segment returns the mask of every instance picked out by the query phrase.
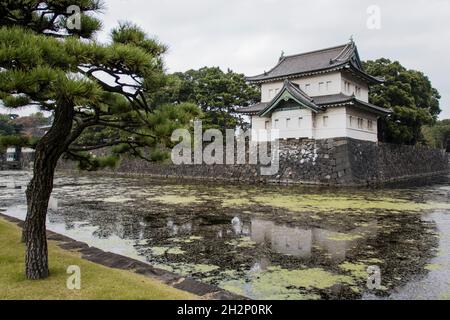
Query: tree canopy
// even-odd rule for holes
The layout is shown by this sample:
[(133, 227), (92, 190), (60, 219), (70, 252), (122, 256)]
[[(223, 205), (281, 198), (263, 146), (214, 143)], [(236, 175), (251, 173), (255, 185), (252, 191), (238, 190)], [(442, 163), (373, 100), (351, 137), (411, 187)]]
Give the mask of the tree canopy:
[[(71, 105), (70, 118), (74, 121), (71, 131), (66, 137), (66, 157), (86, 163), (90, 161), (89, 154), (83, 152), (97, 148), (119, 144), (127, 145), (126, 150), (137, 156), (142, 156), (140, 148), (150, 146), (154, 147), (163, 142), (175, 127), (183, 123), (183, 112), (193, 115), (197, 112), (193, 106), (184, 104), (175, 109), (167, 110), (166, 106), (153, 105), (152, 97), (165, 83), (161, 56), (165, 50), (164, 46), (151, 39), (147, 39), (144, 33), (135, 26), (125, 24), (112, 31), (113, 44), (107, 45), (81, 41), (76, 37), (70, 37), (62, 41), (56, 38), (43, 35), (18, 27), (1, 27), (0, 32), (0, 42), (4, 45), (0, 52), (0, 66), (5, 69), (0, 75), (0, 97), (7, 108), (15, 108), (36, 105), (44, 110), (58, 112), (63, 102)], [(115, 135), (105, 140), (99, 145), (80, 145), (78, 139), (85, 129), (99, 126), (115, 129)], [(123, 77), (130, 78), (123, 81)]]
[(243, 126), (244, 122), (241, 116), (236, 113), (236, 108), (250, 105), (259, 101), (260, 97), (259, 91), (256, 87), (252, 86), (247, 83), (243, 74), (236, 73), (231, 70), (224, 72), (218, 67), (203, 67), (202, 69), (175, 73), (171, 76), (172, 87), (166, 92), (165, 100), (173, 103), (188, 102), (194, 103), (202, 109), (204, 115), (203, 119), (204, 127), (212, 127), (220, 129), (233, 129), (237, 126)]
[(450, 152), (450, 119), (446, 119), (441, 121), (437, 121), (434, 125), (428, 126), (428, 125), (423, 127), (422, 130), (426, 144), (434, 148), (446, 149), (447, 152)]
[(414, 144), (418, 142), (422, 139), (421, 130), (421, 126), (433, 123), (441, 111), (439, 104), (440, 95), (436, 89), (432, 87), (432, 84), (426, 75), (419, 71), (406, 69), (398, 62), (383, 58), (373, 61), (368, 61), (364, 63), (365, 71), (372, 75), (385, 78), (385, 83), (378, 85), (371, 86), (370, 97), (370, 102), (381, 107), (392, 109), (393, 113), (391, 116), (385, 119), (380, 119), (379, 124), (380, 141), (396, 143)]
[(0, 114), (0, 136), (12, 135), (17, 133), (21, 130), (20, 129), (14, 122), (15, 117), (10, 116), (12, 115), (4, 114)]
[[(43, 123), (46, 118), (42, 114), (36, 113), (38, 114), (31, 115), (27, 117), (20, 117), (14, 114), (0, 114), (0, 152), (6, 152), (7, 147), (34, 147), (37, 142), (37, 135), (34, 135), (34, 129), (39, 123)], [(27, 127), (26, 124), (30, 124), (30, 127)]]
[[(199, 109), (196, 105), (184, 103), (173, 105), (158, 103), (159, 92), (167, 85), (167, 77), (164, 71), (163, 57), (166, 47), (133, 24), (123, 23), (111, 32), (111, 42), (106, 44), (96, 42), (92, 36), (101, 28), (101, 21), (93, 15), (102, 8), (102, 2), (94, 0), (49, 0), (45, 1), (25, 0), (0, 0), (0, 101), (8, 108), (19, 108), (33, 105), (53, 113), (53, 122), (48, 131), (36, 144), (33, 177), (27, 188), (27, 213), (23, 233), (26, 246), (26, 274), (29, 279), (40, 279), (49, 276), (45, 223), (48, 203), (53, 187), (53, 179), (57, 163), (61, 156), (78, 161), (83, 169), (93, 170), (99, 167), (112, 164), (117, 155), (125, 152), (149, 160), (157, 160), (162, 158), (159, 146), (168, 142), (173, 129), (190, 125), (190, 119), (200, 115)], [(99, 159), (89, 154), (92, 150), (111, 146), (114, 158)], [(100, 139), (87, 139), (85, 135), (105, 127), (110, 131)], [(78, 16), (80, 24), (76, 24)]]

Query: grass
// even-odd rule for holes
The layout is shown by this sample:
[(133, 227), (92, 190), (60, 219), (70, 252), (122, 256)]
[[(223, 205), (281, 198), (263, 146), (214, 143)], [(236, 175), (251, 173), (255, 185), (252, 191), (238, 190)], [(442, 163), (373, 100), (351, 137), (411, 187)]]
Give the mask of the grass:
[[(146, 300), (159, 299), (157, 300), (198, 299), (197, 296), (170, 287), (156, 280), (126, 271), (114, 269), (102, 266), (82, 259), (79, 253), (64, 250), (58, 247), (55, 242), (49, 240), (49, 251), (50, 277), (44, 280), (32, 281), (26, 279), (24, 275), (24, 255), (25, 249), (20, 240), (20, 229), (15, 225), (0, 218), (0, 299), (12, 299), (16, 300), (29, 299), (49, 300), (60, 299), (128, 300), (133, 299)], [(68, 290), (66, 284), (67, 279), (70, 275), (66, 273), (67, 267), (71, 265), (78, 265), (81, 270), (81, 290)]]

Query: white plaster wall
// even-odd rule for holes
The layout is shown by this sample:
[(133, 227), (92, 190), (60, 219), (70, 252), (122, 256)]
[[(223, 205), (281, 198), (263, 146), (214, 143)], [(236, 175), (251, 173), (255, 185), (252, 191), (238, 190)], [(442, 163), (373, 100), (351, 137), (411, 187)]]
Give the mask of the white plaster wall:
[[(292, 110), (276, 111), (272, 113), (272, 129), (279, 129), (279, 137), (283, 139), (286, 138), (313, 138), (312, 116), (313, 112), (308, 109), (296, 109)], [(278, 125), (276, 128), (276, 120), (278, 120)], [(287, 119), (290, 119), (288, 124)]]
[[(369, 102), (369, 88), (367, 84), (360, 80), (351, 76), (346, 74), (342, 74), (341, 81), (341, 85), (342, 93), (346, 94), (347, 95), (351, 95), (355, 94), (356, 98), (360, 100), (365, 102)], [(350, 91), (346, 91), (345, 88), (345, 81), (349, 82), (350, 84)], [(357, 85), (361, 89), (359, 95), (356, 92), (356, 87)]]
[[(352, 107), (346, 107), (346, 117), (347, 129), (346, 136), (352, 138), (362, 140), (377, 142), (378, 138), (377, 123), (378, 119), (376, 115), (356, 109)], [(361, 118), (363, 121), (363, 127), (361, 128), (358, 127), (358, 118)], [(372, 120), (372, 131), (368, 127), (368, 120)], [(352, 125), (350, 122), (350, 117), (352, 117)]]
[(252, 116), (252, 129), (255, 130), (260, 130), (265, 129), (265, 122), (271, 120), (271, 118), (265, 117)]
[[(322, 75), (318, 75), (309, 77), (304, 77), (297, 79), (291, 79), (290, 81), (299, 85), (302, 90), (312, 97), (317, 96), (336, 94), (340, 93), (342, 90), (342, 81), (340, 72), (335, 72)], [(284, 81), (275, 81), (277, 82), (265, 83), (261, 84), (261, 102), (268, 102), (272, 100), (283, 86)], [(323, 83), (321, 91), (319, 89), (319, 83)], [(305, 88), (308, 83), (309, 85), (309, 89)], [(328, 91), (327, 88), (327, 81), (328, 83)]]
[[(323, 139), (341, 137), (345, 137), (347, 134), (346, 115), (347, 117), (346, 108), (344, 107), (338, 107), (334, 108), (329, 108), (326, 112), (322, 112), (316, 115), (316, 126), (314, 132), (314, 139)], [(328, 117), (325, 125), (324, 121), (324, 117)]]
[[(333, 72), (331, 73), (327, 73), (322, 75), (318, 75), (291, 80), (294, 83), (298, 84), (302, 90), (306, 92), (310, 97), (337, 94), (341, 92), (341, 72)], [(322, 83), (322, 86), (320, 90), (319, 84)], [(309, 84), (309, 89), (306, 88), (307, 84)], [(328, 90), (327, 87), (327, 81), (328, 83)]]
[(268, 102), (272, 100), (278, 92), (283, 86), (284, 81), (276, 81), (278, 82), (263, 83), (261, 86), (261, 102)]
[[(307, 109), (300, 109), (277, 111), (272, 113), (272, 117), (264, 117), (252, 116), (252, 129), (256, 131), (257, 136), (253, 135), (252, 140), (268, 141), (268, 138), (261, 136), (260, 130), (266, 129), (266, 121), (269, 121), (269, 129), (278, 129), (279, 139), (296, 138), (305, 138), (322, 139), (344, 137), (348, 137), (361, 140), (377, 142), (378, 138), (377, 127), (377, 116), (367, 112), (362, 111), (352, 107), (339, 107), (335, 108), (329, 108), (326, 112), (322, 112), (317, 114)], [(358, 118), (362, 119), (362, 128), (358, 128)], [(368, 120), (372, 120), (372, 129), (369, 129)], [(325, 124), (324, 117), (328, 117)], [(286, 119), (290, 119), (288, 124)], [(276, 126), (276, 119), (278, 121)]]
[(266, 125), (266, 121), (269, 121), (271, 127), (271, 118), (269, 117), (264, 117), (252, 116), (251, 121), (252, 127), (251, 125), (252, 131), (252, 141), (268, 141), (268, 139), (269, 138), (260, 136), (261, 134), (260, 130), (265, 130)]

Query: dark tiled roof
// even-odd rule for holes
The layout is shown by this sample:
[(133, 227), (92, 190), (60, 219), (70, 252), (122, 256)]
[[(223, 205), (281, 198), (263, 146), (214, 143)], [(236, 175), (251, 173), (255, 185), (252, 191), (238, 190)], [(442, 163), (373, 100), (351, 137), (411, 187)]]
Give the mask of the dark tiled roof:
[(249, 114), (254, 114), (258, 113), (262, 110), (267, 106), (267, 103), (263, 103), (261, 102), (247, 107), (243, 107), (236, 110), (236, 112), (240, 113)]
[(393, 112), (389, 109), (384, 108), (365, 102), (362, 101), (355, 98), (354, 97), (350, 103), (351, 104), (358, 108), (366, 110), (377, 113), (381, 115), (387, 115), (392, 113)]
[[(309, 97), (302, 91), (302, 93), (308, 97), (312, 103), (318, 107), (323, 109), (330, 108), (343, 105), (353, 105), (354, 107), (366, 110), (377, 113), (382, 115), (386, 115), (392, 113), (392, 111), (360, 100), (353, 96), (349, 96), (344, 94), (337, 94), (333, 95), (319, 96), (313, 98)], [(237, 112), (254, 115), (258, 114), (268, 107), (268, 105), (276, 101), (275, 97), (271, 102), (267, 103), (259, 103), (251, 106), (238, 109)]]
[(320, 96), (318, 96), (314, 97), (313, 99), (316, 104), (324, 106), (328, 105), (341, 103), (350, 101), (352, 98), (352, 96), (349, 96), (342, 93), (337, 94)]
[(389, 114), (393, 112), (388, 109), (383, 108), (358, 99), (354, 96), (348, 96), (342, 93), (340, 94), (321, 96), (314, 97), (313, 101), (318, 105), (325, 107), (332, 107), (338, 105), (353, 105), (362, 109), (366, 109), (378, 113), (385, 114)]
[(335, 70), (339, 70), (345, 67), (349, 68), (365, 77), (372, 82), (377, 82), (381, 81), (364, 73), (356, 46), (353, 41), (343, 45), (310, 52), (282, 57), (277, 65), (269, 71), (259, 75), (251, 77), (247, 77), (248, 81), (256, 83), (262, 82), (274, 79), (280, 79), (287, 78), (291, 76), (298, 76)]

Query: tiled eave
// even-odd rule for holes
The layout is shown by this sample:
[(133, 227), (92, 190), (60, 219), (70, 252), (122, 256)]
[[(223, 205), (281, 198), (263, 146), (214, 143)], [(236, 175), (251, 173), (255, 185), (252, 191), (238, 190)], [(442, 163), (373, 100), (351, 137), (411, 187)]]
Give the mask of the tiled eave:
[(303, 77), (316, 75), (328, 73), (337, 71), (341, 70), (345, 68), (345, 64), (339, 66), (327, 69), (318, 70), (314, 71), (300, 73), (296, 73), (294, 74), (275, 77), (272, 77), (259, 80), (252, 80), (251, 78), (247, 78), (247, 81), (254, 84), (259, 84), (277, 81), (281, 81)]
[(255, 84), (270, 83), (268, 82), (282, 81), (292, 79), (323, 74), (339, 71), (343, 70), (350, 73), (357, 78), (365, 82), (368, 82), (374, 84), (379, 84), (383, 82), (383, 80), (373, 77), (360, 70), (354, 66), (350, 63), (346, 62), (346, 63), (330, 68), (312, 71), (300, 73), (295, 73), (293, 74), (267, 78), (258, 80), (254, 80), (250, 77), (251, 78), (246, 78), (248, 82)]

